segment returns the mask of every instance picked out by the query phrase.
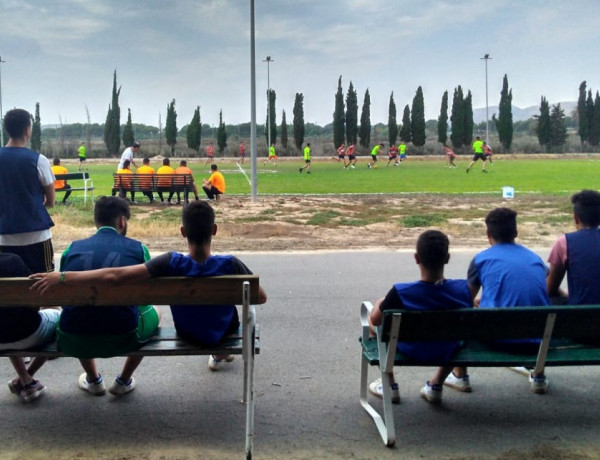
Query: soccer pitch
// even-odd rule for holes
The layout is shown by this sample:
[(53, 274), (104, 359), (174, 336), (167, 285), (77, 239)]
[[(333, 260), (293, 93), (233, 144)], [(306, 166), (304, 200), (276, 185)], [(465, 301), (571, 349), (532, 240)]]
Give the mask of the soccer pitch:
[[(323, 158), (313, 158), (310, 175), (298, 170), (305, 163), (300, 159), (282, 159), (276, 167), (272, 164), (263, 165), (264, 157), (257, 160), (257, 186), (259, 195), (348, 194), (401, 194), (406, 193), (467, 194), (500, 194), (505, 186), (513, 187), (516, 194), (536, 193), (565, 195), (584, 189), (598, 189), (597, 185), (600, 180), (600, 158), (586, 156), (565, 159), (553, 157), (530, 159), (496, 155), (493, 164), (487, 164), (488, 173), (481, 173), (481, 162), (477, 162), (469, 173), (465, 171), (471, 157), (458, 157), (455, 162), (458, 168), (448, 168), (444, 158), (434, 159), (409, 158), (400, 165), (386, 167), (387, 157), (380, 157), (377, 169), (367, 169), (367, 158), (361, 158), (354, 169), (346, 169), (335, 160)], [(226, 193), (230, 195), (250, 195), (251, 164), (248, 157), (243, 165), (238, 165), (233, 158), (215, 160), (228, 183)], [(91, 164), (87, 166), (96, 188), (95, 195), (110, 195), (112, 186), (112, 176), (119, 161), (115, 160), (109, 164)], [(192, 160), (187, 161), (200, 188), (202, 179), (211, 175), (204, 159)], [(76, 171), (75, 165), (67, 165), (70, 172)], [(174, 157), (171, 164), (177, 165), (179, 161)], [(155, 161), (152, 165), (156, 170), (160, 165)]]

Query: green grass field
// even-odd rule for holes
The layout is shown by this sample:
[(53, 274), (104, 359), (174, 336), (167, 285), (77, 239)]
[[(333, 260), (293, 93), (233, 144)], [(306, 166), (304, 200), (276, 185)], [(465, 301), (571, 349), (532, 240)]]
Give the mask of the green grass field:
[[(410, 193), (474, 194), (482, 193), (499, 194), (504, 186), (514, 187), (516, 194), (536, 193), (566, 195), (585, 188), (597, 189), (600, 178), (600, 159), (591, 158), (577, 159), (515, 159), (497, 155), (487, 174), (481, 173), (481, 163), (477, 162), (469, 174), (464, 171), (469, 162), (468, 158), (457, 158), (457, 169), (447, 169), (443, 158), (436, 160), (409, 159), (397, 167), (386, 167), (387, 158), (380, 158), (378, 169), (374, 170), (366, 168), (366, 159), (360, 159), (356, 169), (345, 170), (336, 160), (314, 159), (312, 165), (312, 174), (299, 173), (298, 168), (304, 164), (301, 160), (294, 161), (287, 159), (276, 166), (271, 165), (263, 166), (263, 158), (258, 159), (258, 195), (285, 194), (352, 194), (387, 193), (391, 194)], [(218, 162), (219, 168), (224, 174), (227, 182), (227, 195), (251, 195), (250, 183), (251, 169), (248, 160), (241, 170), (233, 160), (229, 159)], [(109, 195), (112, 187), (112, 175), (116, 169), (116, 161), (110, 164), (89, 164), (88, 169), (94, 181), (96, 195)], [(187, 164), (193, 169), (197, 183), (209, 175), (209, 169), (203, 161), (191, 162)], [(66, 165), (71, 172), (76, 170), (74, 165)], [(81, 194), (75, 191), (73, 198)]]

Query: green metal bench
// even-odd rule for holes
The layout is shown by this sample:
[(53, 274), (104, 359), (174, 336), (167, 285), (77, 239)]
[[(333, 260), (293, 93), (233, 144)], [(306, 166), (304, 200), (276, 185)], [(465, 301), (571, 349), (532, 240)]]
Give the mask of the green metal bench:
[[(600, 306), (520, 307), (485, 309), (466, 309), (435, 311), (420, 311), (394, 310), (385, 312), (375, 338), (369, 337), (368, 317), (373, 306), (370, 302), (362, 302), (361, 309), (362, 335), (360, 339), (362, 347), (361, 354), (360, 401), (362, 406), (373, 419), (386, 446), (393, 446), (396, 438), (391, 399), (391, 392), (385, 384), (383, 390), (383, 417), (368, 401), (368, 366), (379, 366), (382, 381), (386, 381), (395, 366), (435, 366), (444, 365), (478, 367), (529, 367), (539, 371), (548, 366), (576, 366), (600, 364)], [(466, 342), (447, 362), (419, 362), (396, 351), (397, 341), (443, 341), (448, 340)], [(493, 348), (486, 344), (491, 340), (542, 338), (537, 355), (515, 354)], [(598, 342), (594, 345), (588, 343), (594, 340)]]
[[(159, 305), (187, 305), (202, 304), (211, 305), (234, 304), (242, 306), (241, 325), (237, 333), (226, 337), (216, 345), (204, 346), (181, 339), (173, 327), (160, 327), (155, 336), (142, 347), (124, 356), (156, 356), (232, 354), (242, 355), (244, 364), (244, 380), (242, 400), (246, 405), (246, 459), (252, 459), (254, 428), (254, 356), (260, 352), (260, 343), (256, 322), (255, 305), (261, 303), (259, 292), (259, 277), (255, 275), (226, 275), (214, 277), (195, 278), (187, 277), (163, 277), (127, 283), (125, 290), (121, 285), (94, 284), (82, 285), (59, 284), (51, 288), (42, 296), (29, 289), (33, 281), (26, 278), (0, 278), (0, 307), (75, 305), (81, 306), (142, 305), (150, 304)], [(0, 357), (22, 357), (26, 356), (54, 358), (64, 356), (57, 348), (56, 343), (51, 343), (42, 348), (20, 351), (1, 351)]]
[(70, 189), (63, 188), (59, 189), (55, 189), (56, 192), (77, 191), (84, 191), (84, 203), (88, 202), (87, 201), (88, 193), (90, 194), (91, 201), (94, 202), (94, 186), (89, 174), (87, 171), (86, 171), (63, 174), (55, 174), (55, 180), (74, 181), (83, 180), (83, 185), (74, 187), (72, 184)]

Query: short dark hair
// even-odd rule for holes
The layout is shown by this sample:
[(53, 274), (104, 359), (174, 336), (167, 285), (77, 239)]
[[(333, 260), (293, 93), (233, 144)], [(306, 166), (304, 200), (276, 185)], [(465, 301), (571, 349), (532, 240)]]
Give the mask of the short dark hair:
[(164, 158), (162, 163), (164, 164), (162, 165), (170, 165), (170, 161), (169, 158)]
[(600, 193), (594, 190), (583, 190), (571, 196), (571, 202), (573, 205), (573, 212), (585, 227), (596, 227), (600, 225)]
[(131, 216), (129, 204), (125, 199), (115, 196), (101, 196), (95, 201), (94, 216), (94, 220), (96, 227), (108, 226), (113, 227), (115, 226), (117, 220), (123, 215), (128, 221)]
[(212, 171), (216, 171), (218, 169), (217, 164), (211, 164), (211, 169)]
[(187, 166), (187, 161), (185, 160), (181, 160), (180, 162), (180, 166)]
[(517, 235), (517, 221), (516, 223), (517, 212), (509, 208), (495, 208), (487, 214), (485, 221), (487, 229), (490, 234), (495, 241), (503, 243), (508, 243), (513, 242)]
[(201, 244), (210, 243), (212, 236), (212, 231), (215, 220), (215, 214), (213, 209), (207, 201), (191, 201), (188, 205), (183, 208), (182, 215), (182, 224), (187, 236), (188, 241), (195, 244)]
[(58, 157), (54, 157), (53, 161), (53, 165), (60, 165), (60, 158)]
[(131, 162), (129, 159), (125, 159), (123, 163), (123, 168), (126, 168), (130, 166)]
[(150, 159), (148, 157), (144, 157), (143, 160), (143, 164), (148, 164), (150, 163)]
[(140, 147), (140, 143), (137, 141), (136, 141), (132, 144), (132, 148), (138, 148)]
[(5, 114), (3, 122), (5, 128), (9, 136), (14, 139), (22, 138), (24, 136), (25, 132), (31, 125), (31, 114), (27, 111), (23, 109), (12, 109)]
[(447, 261), (449, 246), (449, 239), (444, 233), (438, 230), (427, 230), (420, 235), (417, 241), (416, 251), (421, 263), (426, 269), (439, 269), (443, 267)]

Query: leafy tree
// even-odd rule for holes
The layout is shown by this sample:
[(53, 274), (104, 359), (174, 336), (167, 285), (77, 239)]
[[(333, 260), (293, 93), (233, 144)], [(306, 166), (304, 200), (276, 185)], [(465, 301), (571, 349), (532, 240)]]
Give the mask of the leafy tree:
[(513, 128), (512, 105), (512, 90), (508, 90), (508, 81), (506, 73), (503, 79), (503, 84), (501, 92), (501, 96), (499, 106), (499, 114), (497, 119), (494, 114), (492, 117), (497, 129), (500, 143), (501, 143), (505, 151), (510, 151), (513, 138)]
[(549, 142), (552, 147), (560, 147), (564, 145), (566, 141), (567, 137), (567, 131), (564, 112), (559, 103), (552, 106), (550, 117), (550, 142)]
[(171, 151), (171, 155), (173, 155), (175, 151), (175, 146), (177, 142), (177, 127), (176, 122), (177, 114), (175, 108), (175, 99), (173, 99), (167, 107), (167, 113), (165, 131), (165, 135), (166, 141), (169, 146)]
[(123, 140), (123, 144), (125, 147), (129, 147), (133, 145), (134, 141), (135, 141), (131, 116), (131, 109), (128, 109), (128, 117), (127, 122), (123, 131), (122, 140)]
[(590, 145), (597, 146), (600, 142), (600, 95), (597, 90), (594, 102), (594, 110), (593, 115), (590, 126), (589, 141)]
[(582, 148), (585, 142), (587, 142), (589, 135), (589, 121), (587, 117), (586, 102), (586, 81), (583, 81), (579, 87), (579, 94), (577, 106), (577, 111), (579, 120), (578, 135), (579, 133)]
[(463, 145), (470, 145), (473, 141), (473, 119), (472, 96), (471, 91), (469, 90), (466, 97), (463, 102), (464, 126), (464, 136)]
[(365, 92), (362, 109), (360, 123), (359, 133), (360, 141), (360, 145), (364, 147), (368, 147), (370, 143), (371, 130), (370, 111), (370, 96), (368, 88)]
[(303, 97), (303, 93), (296, 93), (295, 97), (295, 101), (293, 111), (293, 126), (294, 142), (297, 149), (300, 150), (304, 142), (305, 127), (304, 120)]
[[(269, 140), (271, 144), (276, 143), (277, 136), (276, 115), (276, 94), (274, 90), (271, 89), (267, 91), (267, 96), (269, 99), (269, 115), (268, 119), (266, 123), (265, 138), (268, 145), (269, 145)], [(267, 123), (270, 127), (270, 140), (269, 137), (269, 133)]]
[(450, 119), (451, 121), (451, 133), (450, 137), (452, 144), (455, 148), (461, 148), (464, 144), (465, 135), (464, 132), (464, 118), (465, 120), (464, 111), (464, 99), (462, 87), (460, 85), (454, 89), (453, 98), (453, 102)]
[(395, 144), (398, 136), (397, 113), (397, 109), (394, 100), (393, 95), (393, 91), (390, 96), (388, 115), (388, 139), (390, 146)]
[(591, 88), (588, 92), (586, 102), (586, 118), (588, 126), (587, 130), (588, 136), (586, 140), (591, 146), (591, 138), (592, 134), (591, 131), (594, 120), (594, 103)]
[(217, 142), (219, 153), (223, 153), (227, 145), (227, 135), (225, 127), (225, 123), (223, 122), (222, 113), (221, 109), (219, 116), (219, 125), (217, 131)]
[(333, 136), (334, 148), (336, 149), (344, 143), (345, 133), (345, 113), (344, 100), (342, 88), (342, 77), (340, 76), (338, 80), (338, 86), (337, 91), (335, 95), (335, 107), (333, 115)]
[(549, 104), (546, 98), (542, 95), (540, 106), (540, 113), (538, 117), (538, 122), (536, 132), (540, 145), (544, 146), (548, 146), (550, 143), (550, 109)]
[(200, 113), (200, 108), (201, 107), (197, 106), (194, 112), (193, 118), (188, 126), (186, 134), (187, 146), (198, 154), (200, 149), (201, 143), (201, 131), (202, 129)]
[(411, 135), (411, 126), (410, 109), (408, 103), (404, 108), (403, 112), (402, 125), (400, 131), (400, 139), (406, 143), (410, 143), (412, 138)]
[(414, 145), (419, 147), (424, 145), (426, 140), (425, 127), (424, 98), (422, 88), (423, 87), (419, 86), (413, 99), (411, 114), (411, 128), (412, 142)]
[(113, 79), (112, 100), (109, 106), (105, 124), (104, 135), (104, 142), (109, 154), (114, 155), (118, 154), (120, 147), (121, 140), (120, 137), (120, 109), (118, 101), (121, 88), (117, 88), (117, 80), (116, 71), (115, 69)]
[(448, 91), (445, 91), (442, 97), (440, 112), (438, 119), (437, 129), (438, 133), (438, 141), (444, 145), (446, 144), (448, 137), (447, 138), (448, 122)]
[(357, 140), (358, 126), (358, 110), (357, 93), (353, 86), (351, 81), (346, 96), (346, 116), (345, 120), (346, 132), (346, 142), (349, 144), (356, 144)]
[(36, 102), (35, 114), (34, 121), (32, 126), (31, 141), (30, 139), (31, 145), (31, 149), (37, 152), (40, 152), (42, 143), (41, 138), (41, 131), (40, 108), (40, 104)]
[(281, 133), (281, 143), (283, 148), (287, 150), (288, 142), (288, 134), (287, 130), (286, 113), (284, 109), (282, 112)]

